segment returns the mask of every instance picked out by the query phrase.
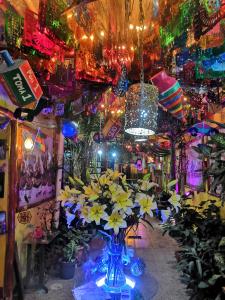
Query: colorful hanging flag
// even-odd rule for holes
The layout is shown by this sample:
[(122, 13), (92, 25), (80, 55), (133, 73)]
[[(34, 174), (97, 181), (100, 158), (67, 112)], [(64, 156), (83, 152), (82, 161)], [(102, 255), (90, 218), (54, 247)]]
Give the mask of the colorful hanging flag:
[(47, 151), (46, 150), (45, 139), (46, 137), (44, 133), (43, 133), (39, 130), (36, 137), (36, 144), (37, 148), (41, 150), (43, 152)]

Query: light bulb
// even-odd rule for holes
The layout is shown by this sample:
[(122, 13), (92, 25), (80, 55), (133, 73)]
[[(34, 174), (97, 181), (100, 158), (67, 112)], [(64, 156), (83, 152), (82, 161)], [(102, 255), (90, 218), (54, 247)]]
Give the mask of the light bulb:
[(134, 25), (132, 24), (130, 24), (129, 27), (130, 30), (133, 30), (134, 29)]
[(25, 139), (27, 140), (24, 141), (24, 146), (26, 150), (32, 150), (34, 146), (34, 142), (32, 138), (29, 137)]
[(117, 156), (115, 151), (114, 153), (113, 151), (112, 156), (115, 158)]
[(101, 31), (100, 34), (103, 38), (105, 34), (104, 35), (104, 31)]
[(98, 155), (100, 155), (100, 157), (103, 153), (103, 152), (100, 148), (98, 151)]
[(83, 35), (82, 38), (82, 40), (86, 40), (88, 37), (85, 35)]
[(94, 37), (93, 33), (90, 37), (90, 38), (93, 42), (94, 39)]

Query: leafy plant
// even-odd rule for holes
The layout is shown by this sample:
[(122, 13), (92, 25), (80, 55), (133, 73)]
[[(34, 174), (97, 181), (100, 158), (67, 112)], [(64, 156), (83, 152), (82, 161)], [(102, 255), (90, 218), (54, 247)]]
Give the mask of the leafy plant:
[(63, 257), (65, 262), (75, 262), (76, 260), (76, 255), (78, 251), (82, 249), (82, 247), (77, 244), (74, 240), (70, 240), (70, 242), (66, 244), (64, 248), (63, 249)]
[(223, 299), (223, 286), (225, 286), (225, 222), (220, 219), (220, 208), (216, 206), (213, 200), (210, 200), (209, 203), (203, 202), (196, 208), (192, 207), (188, 205), (184, 205), (179, 211), (173, 215), (175, 221), (175, 225), (169, 222), (163, 225), (164, 230), (177, 240), (180, 246), (178, 267), (181, 272), (181, 279), (187, 286), (190, 295), (190, 299), (195, 300), (202, 300)]

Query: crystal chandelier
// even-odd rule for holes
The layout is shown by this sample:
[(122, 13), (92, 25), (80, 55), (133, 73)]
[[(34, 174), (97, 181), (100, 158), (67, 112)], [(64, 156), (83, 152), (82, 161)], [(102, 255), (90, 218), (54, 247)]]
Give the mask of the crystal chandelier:
[[(140, 35), (138, 39), (139, 43), (141, 67), (140, 83), (131, 85), (127, 93), (126, 98), (125, 126), (125, 132), (132, 135), (141, 136), (147, 136), (155, 134), (157, 128), (158, 108), (157, 102), (158, 98), (158, 89), (154, 86), (150, 84), (144, 83), (144, 74), (143, 51), (143, 31), (138, 32)], [(140, 22), (143, 26), (144, 17), (142, 5), (142, 0), (139, 0), (140, 5), (140, 9), (139, 16)]]

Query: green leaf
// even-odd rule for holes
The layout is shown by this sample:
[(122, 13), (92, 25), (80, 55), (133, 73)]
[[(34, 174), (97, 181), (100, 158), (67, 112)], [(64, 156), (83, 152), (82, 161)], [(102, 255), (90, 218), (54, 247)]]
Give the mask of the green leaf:
[(167, 185), (168, 190), (169, 189), (175, 185), (176, 185), (178, 181), (177, 180), (177, 179), (170, 181)]
[(215, 285), (216, 281), (220, 278), (222, 277), (222, 276), (218, 274), (214, 274), (208, 281), (209, 284), (211, 285)]
[(198, 288), (203, 289), (205, 289), (209, 287), (209, 284), (203, 281), (202, 281), (198, 284)]
[(148, 180), (150, 177), (150, 173), (145, 175), (144, 174), (143, 180)]
[(196, 261), (196, 264), (199, 276), (200, 280), (202, 277), (202, 267), (201, 262), (198, 258)]
[(225, 246), (225, 237), (222, 237), (220, 241), (218, 246), (220, 247), (218, 248), (224, 248)]

